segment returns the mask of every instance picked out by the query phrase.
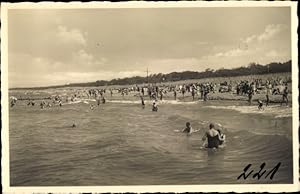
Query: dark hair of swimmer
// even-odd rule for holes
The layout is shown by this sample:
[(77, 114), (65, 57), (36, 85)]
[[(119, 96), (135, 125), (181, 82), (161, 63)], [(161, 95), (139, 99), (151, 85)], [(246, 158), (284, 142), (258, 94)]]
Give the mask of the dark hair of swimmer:
[(189, 127), (190, 126), (190, 122), (186, 122), (186, 126)]
[(214, 124), (211, 123), (209, 126), (210, 129), (214, 128)]

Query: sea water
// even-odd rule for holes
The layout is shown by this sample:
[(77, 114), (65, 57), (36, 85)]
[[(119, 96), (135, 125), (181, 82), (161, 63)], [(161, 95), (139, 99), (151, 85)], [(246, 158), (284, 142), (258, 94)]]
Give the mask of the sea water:
[[(34, 106), (27, 106), (25, 101), (18, 101), (17, 105), (9, 109), (9, 128), (10, 184), (14, 186), (77, 186), (114, 185), (163, 185), (253, 183), (292, 183), (293, 178), (292, 131), (292, 123), (291, 108), (276, 106), (267, 107), (262, 111), (258, 111), (256, 106), (246, 106), (246, 102), (197, 101), (193, 102), (163, 101), (158, 103), (159, 112), (151, 112), (151, 101), (147, 101), (144, 110), (138, 100), (109, 100), (97, 108), (95, 100), (84, 99), (73, 103), (64, 103), (62, 107), (54, 106), (50, 108), (40, 109), (38, 103)], [(211, 122), (216, 123), (226, 134), (226, 148), (215, 151), (201, 149), (203, 143), (201, 139)], [(270, 170), (280, 161), (281, 165), (273, 180), (263, 178), (259, 180), (250, 177), (246, 180), (237, 178), (246, 166), (251, 163), (253, 171), (258, 171), (261, 164), (266, 163), (265, 170)], [(184, 129), (186, 122), (190, 122), (193, 128), (201, 130), (189, 136), (174, 131)], [(89, 109), (91, 104), (95, 105), (94, 110)], [(72, 124), (77, 124), (73, 129)]]

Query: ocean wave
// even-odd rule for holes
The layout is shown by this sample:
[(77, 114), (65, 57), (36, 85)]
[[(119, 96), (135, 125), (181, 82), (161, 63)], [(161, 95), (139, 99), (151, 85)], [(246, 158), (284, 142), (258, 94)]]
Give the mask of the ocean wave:
[[(160, 101), (156, 101), (157, 105), (158, 104), (196, 104), (199, 102), (195, 101), (191, 102), (186, 102), (174, 100), (164, 100)], [(112, 103), (116, 103), (133, 104), (141, 104), (141, 101), (139, 100), (134, 101), (132, 100), (108, 100), (106, 101)], [(151, 104), (155, 101), (151, 100), (152, 101), (148, 100), (144, 100), (145, 104)]]
[(276, 105), (272, 106), (264, 107), (264, 109), (262, 110), (260, 110), (256, 107), (258, 106), (205, 106), (207, 107), (215, 109), (221, 109), (234, 110), (244, 114), (257, 114), (272, 115), (276, 117), (274, 118), (279, 118), (292, 117), (292, 108), (290, 107), (284, 107), (279, 105)]
[(198, 102), (198, 101), (184, 102), (184, 101), (170, 100), (163, 100), (158, 102), (160, 103), (158, 104), (197, 104)]
[[(160, 104), (172, 104), (176, 105), (181, 104), (188, 105), (193, 104), (197, 104), (198, 102), (196, 101), (188, 102), (173, 100), (166, 100), (158, 101), (148, 100), (144, 100), (144, 103), (147, 104), (152, 104), (154, 102), (159, 105)], [(111, 103), (131, 104), (141, 104), (141, 100), (106, 100), (106, 102)], [(89, 102), (96, 102), (96, 100), (94, 99), (82, 98), (84, 99), (77, 99), (74, 101), (69, 102), (62, 104), (64, 105), (73, 104), (84, 103), (89, 104)]]
[[(107, 102), (111, 103), (115, 103), (130, 104), (141, 104), (141, 101), (137, 101), (123, 100), (107, 100)], [(145, 102), (146, 104), (146, 101)]]
[(62, 104), (65, 105), (75, 104), (82, 103), (89, 104), (89, 101), (93, 102), (97, 101), (94, 99), (79, 99), (81, 100), (77, 100), (64, 103)]

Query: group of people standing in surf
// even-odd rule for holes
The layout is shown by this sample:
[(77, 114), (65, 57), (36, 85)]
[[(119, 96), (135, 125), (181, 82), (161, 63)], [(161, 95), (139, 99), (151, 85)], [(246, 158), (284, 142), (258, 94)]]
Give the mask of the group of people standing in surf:
[[(203, 143), (203, 147), (208, 148), (216, 148), (223, 147), (225, 144), (226, 135), (222, 133), (223, 132), (219, 129), (215, 129), (215, 125), (212, 123), (209, 124), (209, 129), (206, 131), (205, 132), (202, 138)], [(178, 132), (182, 132), (188, 134), (186, 135), (190, 135), (199, 131), (200, 131), (200, 129), (194, 130), (192, 127), (190, 122), (186, 122), (186, 127)]]

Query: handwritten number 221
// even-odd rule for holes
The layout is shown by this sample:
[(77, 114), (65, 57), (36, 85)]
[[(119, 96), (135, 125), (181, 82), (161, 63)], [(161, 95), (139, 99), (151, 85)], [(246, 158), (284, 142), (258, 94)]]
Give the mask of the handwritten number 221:
[[(257, 172), (253, 174), (252, 178), (257, 178), (258, 180), (268, 171), (264, 170), (263, 170), (266, 164), (264, 163), (262, 163), (260, 167), (260, 170)], [(239, 179), (243, 177), (245, 179), (247, 179), (253, 172), (253, 170), (251, 170), (251, 171), (247, 173), (248, 169), (250, 168), (252, 164), (248, 164), (244, 169), (244, 172), (243, 173), (239, 175), (237, 179)], [(270, 175), (271, 175), (270, 177), (271, 181), (278, 170), (281, 164), (281, 162), (279, 162), (275, 167), (266, 174), (265, 179)]]

